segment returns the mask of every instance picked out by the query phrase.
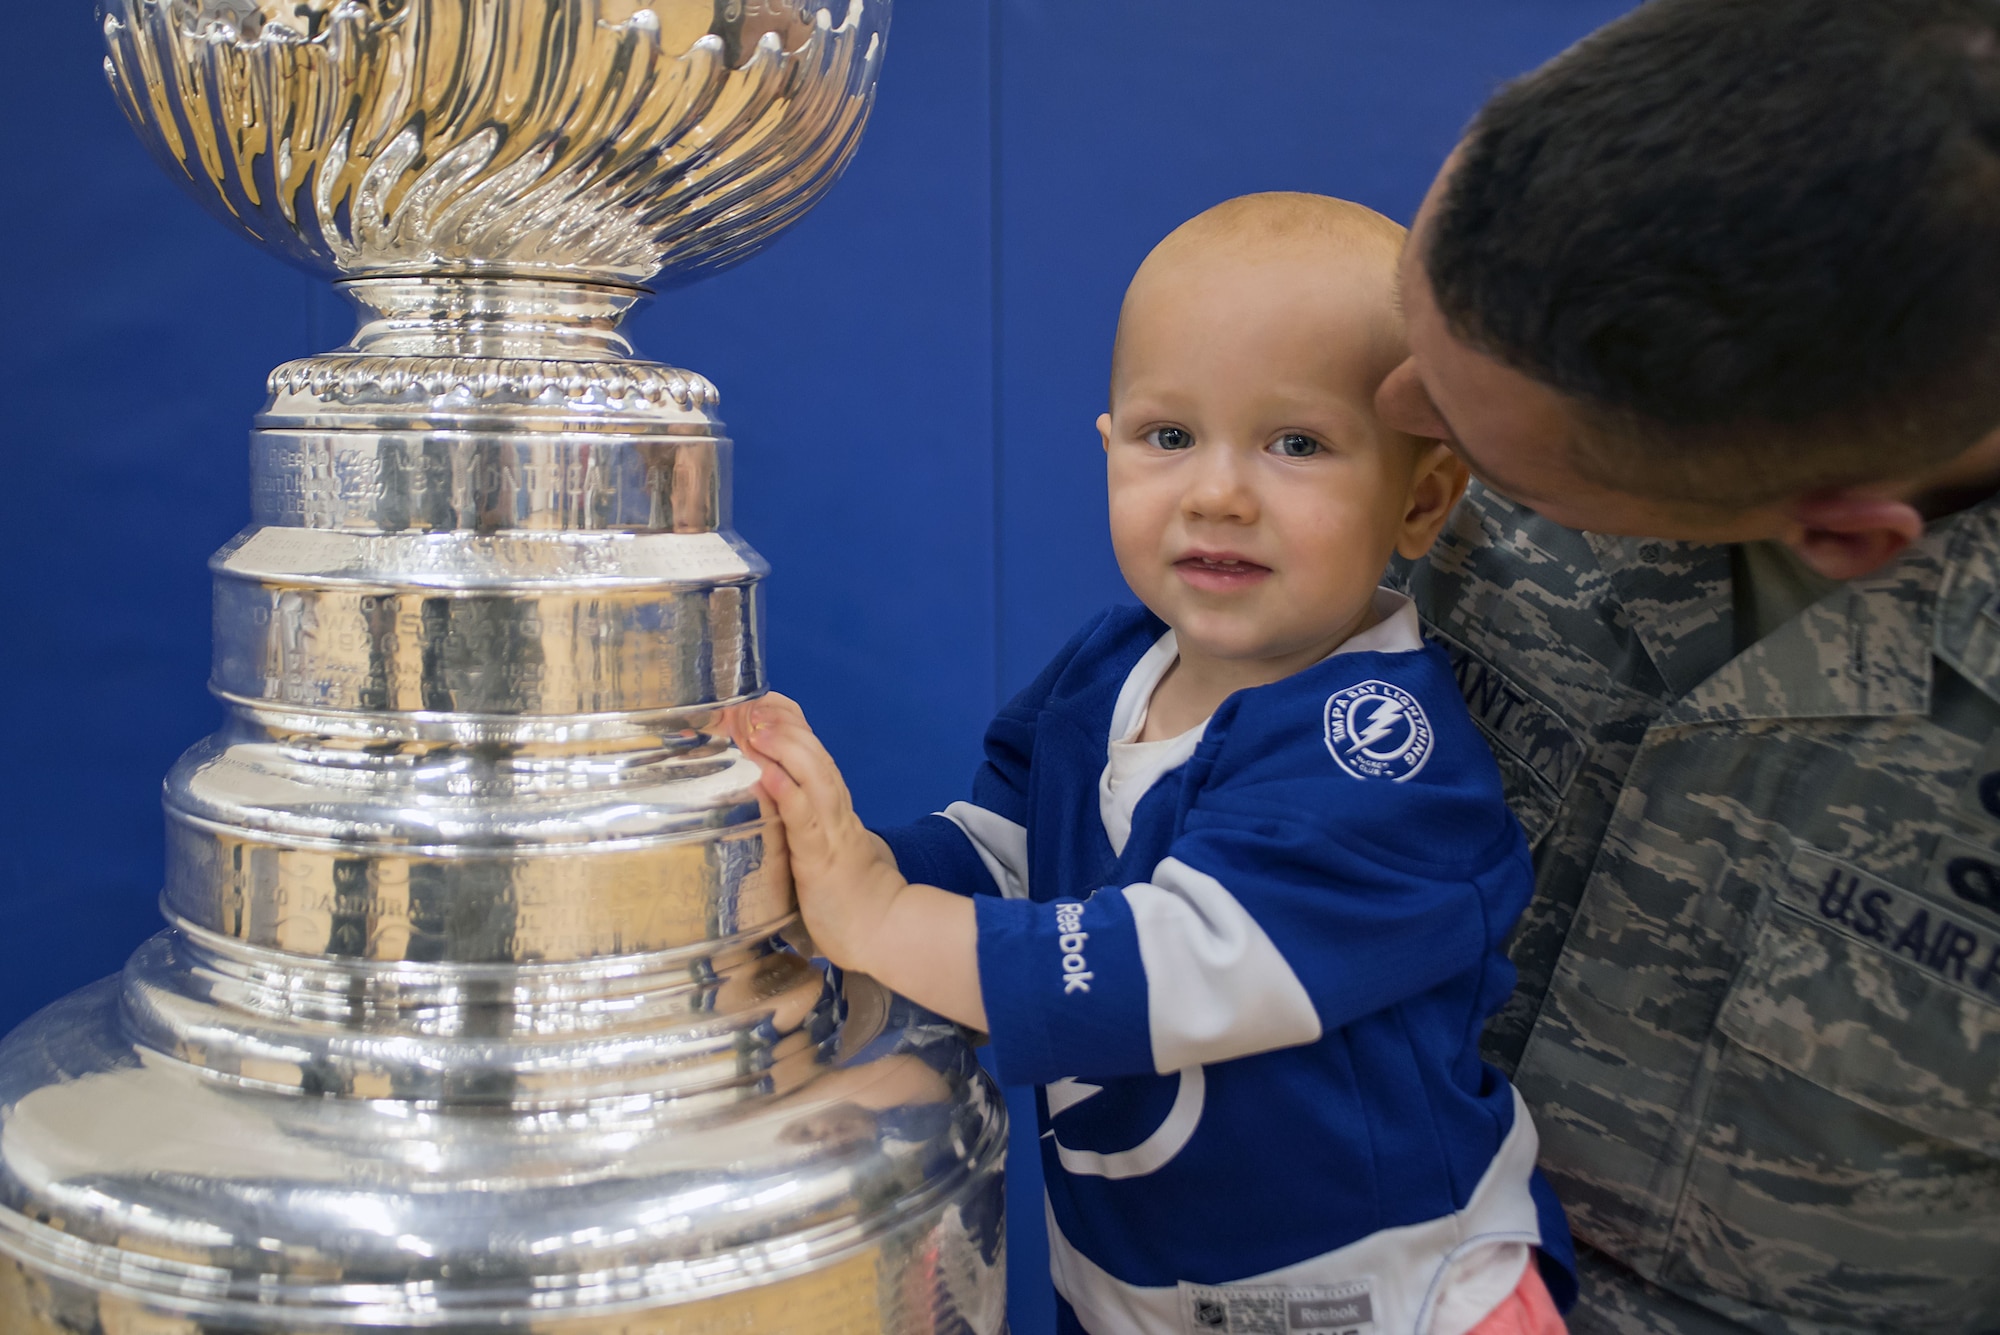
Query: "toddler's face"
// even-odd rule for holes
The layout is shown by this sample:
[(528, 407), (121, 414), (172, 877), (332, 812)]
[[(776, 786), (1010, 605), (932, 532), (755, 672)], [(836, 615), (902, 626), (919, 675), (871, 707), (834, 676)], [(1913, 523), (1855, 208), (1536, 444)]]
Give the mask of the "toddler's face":
[(1140, 274), (1124, 308), (1111, 411), (1098, 421), (1107, 454), (1112, 538), (1122, 573), (1141, 601), (1176, 630), (1182, 650), (1224, 659), (1316, 658), (1368, 623), (1373, 592), (1393, 551), (1422, 555), (1464, 483), (1461, 466), (1442, 447), (1384, 430), (1373, 415), (1373, 391), (1400, 358), (1389, 267), (1373, 259), (1328, 262), (1324, 254), (1193, 258)]

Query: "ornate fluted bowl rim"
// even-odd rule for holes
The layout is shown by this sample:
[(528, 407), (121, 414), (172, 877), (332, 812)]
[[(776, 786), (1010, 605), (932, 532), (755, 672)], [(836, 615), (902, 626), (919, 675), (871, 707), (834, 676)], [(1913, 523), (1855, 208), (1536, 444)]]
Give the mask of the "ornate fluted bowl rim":
[(628, 285), (685, 283), (748, 257), (801, 215), (829, 188), (854, 153), (871, 106), (888, 26), (888, 0), (482, 0), (102, 0), (106, 71), (122, 108), (155, 158), (213, 214), (296, 263), (334, 277), (395, 274), (556, 276)]

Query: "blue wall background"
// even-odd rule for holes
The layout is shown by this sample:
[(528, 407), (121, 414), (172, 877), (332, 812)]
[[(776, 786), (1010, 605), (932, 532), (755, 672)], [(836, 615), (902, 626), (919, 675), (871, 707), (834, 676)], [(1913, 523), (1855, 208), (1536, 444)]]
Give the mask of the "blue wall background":
[[(656, 302), (633, 321), (641, 350), (711, 376), (738, 444), (738, 526), (772, 561), (770, 624), (774, 680), (802, 700), (846, 768), (864, 816), (890, 821), (937, 807), (962, 790), (986, 719), (1092, 609), (1123, 596), (1104, 531), (1101, 459), (1092, 424), (1103, 402), (1109, 343), (1124, 281), (1157, 238), (1200, 209), (1239, 192), (1283, 188), (1341, 193), (1406, 221), (1459, 130), (1489, 91), (1628, 7), (1627, 0), (901, 0), (874, 122), (847, 179), (803, 223), (752, 264)], [(88, 3), (16, 5), (0, 53), (0, 107), (7, 127), (0, 232), (8, 307), (0, 381), (0, 569), (8, 572), (0, 644), (0, 1029), (118, 964), (155, 925), (162, 836), (156, 786), (175, 756), (218, 719), (207, 694), (207, 556), (244, 522), (247, 492), (244, 435), (271, 365), (346, 338), (346, 303), (228, 233), (180, 195), (140, 151), (104, 89)], [(1051, 1328), (1030, 1104), (1018, 1100), (1013, 1203), (1014, 1330), (1039, 1335)]]

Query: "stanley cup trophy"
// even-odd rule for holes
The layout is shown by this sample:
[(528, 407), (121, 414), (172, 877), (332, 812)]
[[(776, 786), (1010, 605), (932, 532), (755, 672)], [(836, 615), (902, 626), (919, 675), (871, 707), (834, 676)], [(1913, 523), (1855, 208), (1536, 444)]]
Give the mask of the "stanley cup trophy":
[(213, 559), (213, 686), (228, 720), (167, 778), (166, 928), (123, 971), (35, 1016), (0, 1047), (0, 1331), (8, 1335), (334, 1334), (363, 1328), (554, 1335), (1003, 1331), (1002, 1108), (956, 1030), (859, 980), (843, 999), (800, 936), (780, 826), (758, 801), (755, 768), (715, 732), (719, 709), (765, 689), (759, 586), (767, 567), (729, 528), (730, 462), (713, 388), (697, 375), (634, 358), (617, 324), (658, 274), (679, 283), (743, 259), (812, 206), (852, 155), (873, 97), (890, 0), (409, 0), (104, 0), (105, 64), (122, 107), (156, 157), (220, 217), (291, 259), (334, 277), (362, 314), (349, 345), (279, 367), (252, 436), (252, 522)]

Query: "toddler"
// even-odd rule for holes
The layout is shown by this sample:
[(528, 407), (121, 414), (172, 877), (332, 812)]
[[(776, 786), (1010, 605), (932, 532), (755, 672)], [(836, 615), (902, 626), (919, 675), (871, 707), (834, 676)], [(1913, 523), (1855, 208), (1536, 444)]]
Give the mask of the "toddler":
[(1283, 193), (1234, 199), (1186, 223), (1152, 251), (1129, 286), (1114, 347), (1109, 412), (1100, 418), (1116, 559), (1142, 608), (1117, 607), (1093, 619), (992, 723), (971, 799), (909, 828), (871, 834), (858, 823), (837, 770), (791, 701), (766, 696), (732, 722), (785, 821), (804, 919), (825, 956), (989, 1036), (1001, 1079), (1038, 1085), (1053, 1272), (1064, 1330), (1152, 1335), (1561, 1331), (1544, 1274), (1572, 1294), (1567, 1226), (1535, 1169), (1536, 1133), (1516, 1094), (1477, 1052), (1483, 1023), (1515, 980), (1501, 947), (1533, 887), (1527, 848), (1441, 651), (1425, 645), (1409, 600), (1376, 586), (1393, 554), (1424, 555), (1467, 482), (1446, 446), (1386, 431), (1372, 414), (1375, 387), (1404, 356), (1392, 282), (1403, 229), (1360, 205)]

